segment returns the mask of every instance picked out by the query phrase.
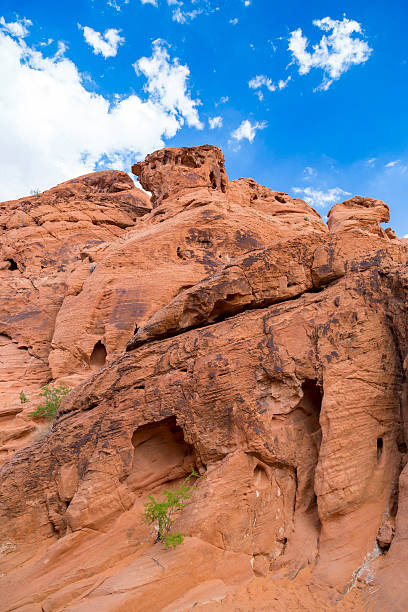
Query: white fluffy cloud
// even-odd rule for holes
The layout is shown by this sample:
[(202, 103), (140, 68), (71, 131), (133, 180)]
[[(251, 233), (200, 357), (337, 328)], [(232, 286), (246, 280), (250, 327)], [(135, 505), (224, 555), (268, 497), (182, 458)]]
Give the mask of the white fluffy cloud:
[(109, 57), (114, 57), (117, 55), (118, 47), (125, 42), (125, 39), (119, 35), (120, 30), (112, 28), (106, 30), (103, 35), (99, 32), (88, 26), (83, 27), (78, 24), (78, 26), (83, 32), (85, 40), (92, 48), (94, 54), (101, 54), (105, 59)]
[(189, 11), (182, 10), (179, 6), (173, 12), (172, 19), (178, 23), (183, 24), (188, 23), (194, 19), (200, 14), (202, 13), (202, 9), (196, 9)]
[(208, 122), (209, 122), (209, 126), (211, 130), (218, 128), (221, 128), (223, 124), (223, 118), (220, 116), (216, 116), (214, 117), (209, 117)]
[(119, 96), (113, 101), (87, 90), (75, 64), (65, 56), (63, 45), (53, 57), (47, 57), (29, 46), (21, 39), (15, 39), (0, 30), (0, 132), (2, 136), (0, 151), (0, 200), (20, 197), (37, 188), (43, 190), (57, 183), (101, 167), (113, 167), (128, 170), (131, 164), (153, 150), (164, 146), (163, 139), (172, 137), (185, 124), (202, 128), (196, 107), (199, 102), (193, 99), (188, 90), (189, 68), (170, 58), (163, 41), (155, 41), (151, 57), (143, 57), (134, 65), (147, 79), (143, 99), (137, 95)]
[(400, 160), (393, 160), (384, 165), (387, 168), (391, 168), (397, 166), (400, 162)]
[(289, 76), (284, 80), (280, 79), (276, 85), (270, 78), (269, 78), (264, 75), (258, 75), (252, 79), (248, 82), (249, 88), (256, 90), (256, 92), (260, 100), (262, 100), (264, 96), (261, 90), (264, 87), (271, 92), (275, 92), (277, 90), (281, 90), (285, 88), (288, 84), (291, 79), (291, 76)]
[(260, 89), (260, 88), (265, 86), (269, 91), (274, 91), (276, 90), (276, 86), (270, 78), (269, 78), (264, 75), (257, 75), (257, 76), (251, 79), (248, 84), (250, 88), (255, 89)]
[(0, 18), (0, 27), (5, 31), (14, 36), (19, 38), (23, 38), (28, 35), (29, 30), (27, 29), (33, 24), (30, 20), (25, 18), (21, 19), (17, 18), (16, 22), (6, 22), (2, 15)]
[(243, 120), (239, 127), (231, 133), (231, 137), (238, 142), (246, 138), (250, 143), (252, 143), (258, 130), (264, 130), (267, 126), (267, 122), (257, 122), (253, 124), (248, 120)]
[(300, 28), (291, 32), (289, 40), (289, 49), (293, 56), (293, 60), (299, 64), (299, 74), (303, 75), (309, 73), (311, 68), (319, 68), (323, 70), (324, 74), (323, 82), (318, 89), (327, 90), (335, 79), (336, 80), (352, 66), (366, 62), (370, 56), (372, 50), (362, 38), (352, 34), (362, 35), (361, 24), (354, 20), (350, 20), (344, 17), (341, 21), (326, 17), (320, 20), (314, 20), (313, 24), (321, 30), (330, 34), (324, 34), (318, 44), (314, 45), (312, 53), (307, 50), (308, 40), (303, 34)]
[(325, 191), (320, 189), (309, 187), (304, 188), (294, 187), (293, 192), (298, 195), (302, 194), (302, 196), (312, 207), (319, 208), (324, 208), (328, 206), (345, 200), (345, 196), (351, 195), (351, 194), (338, 187), (332, 188)]
[(128, 4), (130, 0), (107, 0), (107, 5), (115, 9), (119, 12), (120, 12), (123, 5), (127, 5)]
[[(219, 7), (214, 6), (213, 0), (167, 0), (167, 5), (172, 9), (172, 20), (180, 24), (187, 24), (194, 20), (198, 15), (205, 15), (219, 10)], [(141, 0), (142, 4), (150, 4), (156, 7), (159, 7), (159, 0)]]
[(145, 75), (147, 82), (144, 89), (149, 95), (149, 100), (154, 103), (163, 111), (176, 118), (179, 124), (183, 125), (185, 118), (189, 127), (203, 128), (196, 106), (202, 103), (198, 100), (193, 100), (187, 90), (187, 83), (190, 72), (188, 66), (179, 64), (177, 58), (171, 62), (168, 52), (165, 47), (163, 41), (157, 40), (154, 44), (154, 52), (151, 58), (144, 57), (138, 60), (134, 65), (136, 72)]

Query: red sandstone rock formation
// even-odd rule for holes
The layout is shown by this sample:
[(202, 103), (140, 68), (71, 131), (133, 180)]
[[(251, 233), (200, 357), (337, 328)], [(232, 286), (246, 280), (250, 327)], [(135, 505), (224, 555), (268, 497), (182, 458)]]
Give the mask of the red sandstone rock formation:
[[(160, 150), (132, 168), (153, 202), (122, 172), (101, 172), (69, 181), (39, 196), (2, 204), (0, 371), (4, 404), (0, 417), (3, 459), (7, 459), (0, 472), (0, 611), (89, 611), (264, 610), (407, 610), (408, 604), (405, 564), (408, 559), (407, 388), (408, 347), (407, 343), (408, 245), (379, 224), (388, 220), (388, 206), (376, 199), (357, 197), (332, 207), (328, 228), (305, 202), (256, 184), (251, 178), (228, 182), (221, 151), (212, 146)], [(183, 546), (167, 551), (141, 517), (146, 497), (176, 485), (195, 466), (201, 475), (191, 500), (177, 517), (176, 528), (187, 535)], [(66, 398), (50, 431), (28, 419), (42, 384), (51, 379), (77, 386)], [(28, 405), (17, 403), (21, 387), (33, 400)]]
[[(41, 386), (52, 378), (49, 357), (57, 318), (66, 300), (81, 292), (94, 270), (92, 254), (116, 241), (145, 214), (152, 208), (147, 195), (134, 187), (133, 182), (125, 172), (102, 171), (68, 181), (39, 195), (35, 195), (16, 201), (3, 202), (0, 206), (0, 222), (2, 229), (0, 242), (0, 464), (18, 448), (25, 446), (37, 436), (36, 425), (24, 416), (34, 408), (31, 404), (20, 405), (18, 397), (23, 388), (30, 399), (36, 400)], [(89, 371), (89, 355), (80, 354), (82, 371)], [(71, 369), (60, 372), (67, 377)]]

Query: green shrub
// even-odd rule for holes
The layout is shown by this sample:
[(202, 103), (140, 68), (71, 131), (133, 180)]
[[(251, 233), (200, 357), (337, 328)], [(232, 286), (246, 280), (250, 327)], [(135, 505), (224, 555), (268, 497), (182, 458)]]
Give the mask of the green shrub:
[(170, 532), (174, 522), (174, 514), (183, 508), (191, 497), (195, 487), (189, 484), (192, 477), (199, 477), (199, 474), (194, 470), (190, 473), (177, 488), (172, 491), (166, 489), (163, 493), (163, 500), (156, 500), (151, 494), (149, 497), (150, 501), (144, 504), (145, 508), (143, 515), (144, 520), (149, 524), (156, 524), (157, 530), (156, 542), (163, 542), (167, 548), (173, 547), (174, 548), (183, 543), (185, 535), (177, 532)]
[(37, 196), (37, 197), (41, 195), (41, 191), (38, 189), (33, 189), (30, 191), (30, 195)]
[(26, 403), (30, 401), (28, 397), (25, 394), (23, 390), (22, 390), (19, 395), (20, 401), (21, 405), (22, 404)]
[(46, 418), (49, 420), (54, 420), (63, 399), (70, 390), (63, 382), (58, 385), (46, 385), (42, 387), (42, 392), (40, 395), (45, 399), (44, 403), (39, 405), (36, 410), (28, 415), (31, 418)]

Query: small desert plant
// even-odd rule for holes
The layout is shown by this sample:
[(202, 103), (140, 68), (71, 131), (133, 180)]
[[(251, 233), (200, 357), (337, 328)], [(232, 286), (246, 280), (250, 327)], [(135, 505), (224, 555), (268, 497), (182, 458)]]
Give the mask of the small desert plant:
[(143, 515), (144, 521), (150, 524), (156, 524), (157, 530), (156, 542), (163, 542), (167, 548), (173, 547), (174, 548), (183, 543), (185, 535), (178, 532), (170, 532), (174, 522), (174, 514), (183, 508), (191, 497), (195, 487), (190, 484), (191, 478), (198, 478), (199, 474), (193, 469), (190, 475), (186, 477), (180, 485), (172, 491), (165, 489), (162, 500), (156, 500), (151, 494), (149, 497), (150, 501), (144, 504), (145, 508)]
[(30, 195), (35, 196), (39, 196), (41, 195), (41, 191), (38, 189), (33, 189), (30, 191)]
[(58, 385), (46, 385), (42, 387), (42, 392), (40, 395), (45, 399), (44, 403), (39, 405), (36, 410), (28, 415), (31, 418), (46, 418), (49, 420), (54, 420), (63, 398), (65, 397), (70, 390), (63, 382)]
[(20, 401), (21, 405), (22, 404), (26, 403), (30, 401), (28, 397), (25, 394), (23, 390), (22, 390), (19, 395)]
[(310, 221), (310, 217), (308, 216), (304, 216), (304, 220), (309, 221)]

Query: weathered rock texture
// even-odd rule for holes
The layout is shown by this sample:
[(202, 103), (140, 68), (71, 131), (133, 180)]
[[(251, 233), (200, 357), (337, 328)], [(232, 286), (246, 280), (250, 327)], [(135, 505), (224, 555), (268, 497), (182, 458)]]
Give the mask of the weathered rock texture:
[[(49, 357), (56, 328), (56, 320), (66, 300), (82, 291), (95, 266), (91, 253), (107, 247), (126, 233), (127, 229), (136, 226), (139, 219), (151, 209), (148, 196), (134, 187), (132, 179), (124, 172), (102, 171), (71, 180), (45, 192), (15, 201), (4, 202), (0, 206), (0, 335), (0, 463), (19, 447), (24, 446), (36, 435), (36, 427), (23, 416), (34, 409), (32, 405), (19, 406), (18, 395), (22, 388), (32, 400), (37, 396), (41, 385), (53, 378)], [(81, 354), (81, 374), (89, 370), (92, 348), (89, 355)], [(73, 372), (73, 368), (67, 368), (60, 373), (67, 376)]]
[[(153, 202), (122, 172), (97, 173), (71, 181), (39, 196), (3, 204), (2, 271), (0, 358), (2, 388), (9, 403), (0, 415), (3, 451), (9, 458), (0, 471), (0, 611), (168, 611), (197, 609), (254, 610), (407, 610), (408, 604), (406, 565), (408, 558), (407, 389), (408, 347), (407, 343), (408, 245), (379, 224), (389, 218), (386, 203), (357, 196), (331, 209), (328, 227), (307, 203), (256, 184), (251, 178), (228, 182), (222, 152), (211, 146), (157, 151), (132, 168)], [(141, 517), (146, 498), (178, 483), (195, 467), (201, 472), (192, 499), (177, 517), (176, 528), (187, 535), (184, 545), (167, 551)], [(41, 384), (50, 379), (66, 381), (76, 388), (68, 395), (51, 430), (29, 445), (39, 430), (15, 399), (23, 385), (35, 398)], [(20, 444), (8, 444), (7, 431), (17, 438), (21, 427)]]

